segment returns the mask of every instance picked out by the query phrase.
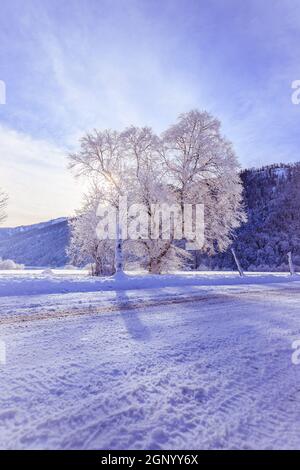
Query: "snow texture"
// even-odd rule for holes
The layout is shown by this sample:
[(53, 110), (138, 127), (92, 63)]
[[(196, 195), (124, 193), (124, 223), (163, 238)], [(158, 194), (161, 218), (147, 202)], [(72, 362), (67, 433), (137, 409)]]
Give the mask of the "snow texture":
[(292, 364), (292, 342), (300, 337), (299, 311), (300, 287), (298, 277), (264, 275), (241, 279), (232, 274), (207, 277), (187, 275), (162, 277), (159, 288), (157, 277), (148, 278), (141, 276), (119, 281), (123, 285), (113, 286), (113, 281), (91, 280), (56, 273), (54, 278), (44, 278), (41, 274), (1, 276), (0, 340), (6, 345), (6, 364), (0, 364), (1, 381), (0, 412), (0, 448), (6, 449), (150, 449), (299, 448), (300, 392), (300, 368)]

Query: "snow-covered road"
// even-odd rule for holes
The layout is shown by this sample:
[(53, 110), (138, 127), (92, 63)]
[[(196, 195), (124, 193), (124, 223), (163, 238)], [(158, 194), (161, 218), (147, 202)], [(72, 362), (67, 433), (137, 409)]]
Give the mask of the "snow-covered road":
[(1, 298), (0, 339), (6, 343), (6, 364), (0, 364), (0, 448), (120, 449), (125, 448), (162, 449), (261, 448), (300, 448), (300, 367), (292, 364), (292, 342), (300, 337), (300, 281), (260, 285), (167, 287), (153, 290), (119, 291), (92, 293), (75, 293)]

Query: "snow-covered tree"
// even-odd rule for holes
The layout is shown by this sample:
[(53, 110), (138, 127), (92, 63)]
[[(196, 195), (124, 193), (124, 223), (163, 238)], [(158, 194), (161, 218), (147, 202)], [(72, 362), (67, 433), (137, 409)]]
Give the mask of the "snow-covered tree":
[[(184, 221), (183, 213), (185, 204), (205, 204), (205, 241), (204, 250), (212, 254), (217, 249), (222, 251), (229, 245), (233, 229), (239, 226), (244, 219), (244, 214), (241, 202), (242, 187), (239, 180), (237, 160), (230, 144), (220, 133), (220, 123), (206, 112), (193, 111), (180, 116), (178, 123), (172, 126), (160, 137), (156, 136), (150, 128), (141, 128), (131, 127), (122, 132), (108, 130), (89, 133), (82, 139), (79, 152), (70, 155), (70, 166), (78, 176), (84, 175), (91, 179), (95, 179), (101, 190), (102, 200), (107, 202), (116, 209), (116, 217), (115, 271), (118, 273), (123, 271), (123, 238), (121, 219), (120, 196), (126, 196), (130, 207), (139, 204), (135, 214), (131, 212), (129, 219), (129, 229), (138, 223), (140, 234), (134, 240), (126, 242), (128, 251), (141, 258), (141, 263), (152, 273), (159, 273), (167, 269), (176, 269), (185, 264), (190, 255), (186, 252), (184, 244), (179, 244), (176, 240), (175, 232), (178, 228), (173, 215), (169, 214), (169, 224), (173, 216), (173, 229), (165, 237), (166, 228), (161, 219), (159, 206), (175, 207), (174, 214), (179, 209), (181, 213), (180, 228), (184, 232)], [(147, 212), (142, 223), (138, 213), (141, 207)], [(82, 213), (81, 224), (84, 231), (84, 218)]]
[(70, 168), (74, 170), (77, 176), (83, 175), (96, 180), (100, 187), (106, 201), (116, 209), (117, 215), (116, 233), (115, 254), (115, 269), (116, 273), (123, 273), (122, 236), (120, 232), (119, 213), (119, 197), (128, 193), (130, 186), (130, 179), (132, 175), (132, 162), (126, 158), (123, 146), (123, 141), (119, 132), (109, 130), (99, 131), (95, 130), (91, 133), (89, 133), (81, 139), (81, 145), (80, 152), (69, 154), (70, 164)]
[[(131, 127), (120, 133), (109, 131), (100, 132), (96, 131), (82, 139), (80, 152), (70, 155), (70, 167), (75, 169), (77, 176), (84, 175), (97, 180), (96, 185), (101, 186), (101, 200), (110, 204), (115, 207), (119, 219), (119, 197), (126, 195), (128, 203), (143, 204), (147, 209), (150, 217), (152, 205), (161, 202), (167, 202), (169, 192), (167, 186), (162, 183), (162, 170), (158, 148), (161, 144), (159, 138), (148, 128), (140, 128)], [(140, 238), (127, 243), (127, 251), (141, 258), (141, 262), (151, 273), (159, 273), (164, 269), (178, 268), (188, 256), (183, 250), (173, 245), (172, 240), (153, 239), (149, 230), (145, 239)], [(90, 213), (84, 217), (84, 212), (88, 209), (84, 207), (80, 218), (73, 223), (72, 251), (76, 252), (76, 244), (80, 245), (81, 233), (84, 229), (84, 224), (91, 225), (88, 221), (91, 217)], [(123, 271), (123, 244), (122, 235), (119, 231), (121, 223), (116, 226), (115, 272)], [(94, 207), (92, 218), (96, 228), (96, 208)], [(128, 220), (129, 224), (135, 222)], [(97, 240), (93, 240), (93, 246)], [(87, 241), (83, 240), (85, 246)]]
[[(168, 184), (164, 180), (164, 173), (162, 170), (160, 149), (162, 144), (160, 139), (156, 136), (150, 128), (138, 128), (133, 126), (123, 131), (122, 136), (128, 159), (135, 161), (135, 176), (132, 180), (132, 191), (131, 195), (132, 199), (145, 207), (145, 211), (147, 215), (144, 227), (140, 227), (140, 231), (148, 235), (138, 238), (134, 244), (134, 248), (141, 257), (142, 264), (151, 274), (159, 274), (163, 271), (169, 270), (180, 269), (186, 263), (189, 258), (189, 254), (174, 244), (174, 234), (168, 230), (168, 226), (162, 228), (159, 239), (155, 235), (157, 232), (160, 218), (156, 218), (155, 209), (163, 204), (167, 205), (171, 205), (176, 202), (173, 192)], [(129, 220), (129, 225), (135, 225), (135, 220)]]
[(220, 122), (208, 113), (195, 110), (179, 116), (178, 122), (170, 127), (163, 135), (163, 145), (161, 153), (167, 177), (173, 187), (179, 203), (183, 209), (185, 203), (195, 204), (204, 203), (205, 239), (203, 251), (212, 254), (218, 251), (223, 251), (231, 244), (233, 231), (246, 219), (242, 203), (242, 186), (239, 174), (239, 166), (234, 152), (231, 143), (222, 136), (220, 130)]
[(96, 234), (96, 228), (99, 220), (96, 214), (101, 195), (95, 188), (85, 198), (82, 208), (77, 211), (76, 217), (69, 221), (71, 232), (70, 244), (67, 249), (67, 253), (71, 261), (77, 265), (82, 266), (90, 262), (91, 270), (91, 274), (98, 276), (110, 274), (114, 273), (114, 249), (113, 242), (109, 240), (99, 240)]

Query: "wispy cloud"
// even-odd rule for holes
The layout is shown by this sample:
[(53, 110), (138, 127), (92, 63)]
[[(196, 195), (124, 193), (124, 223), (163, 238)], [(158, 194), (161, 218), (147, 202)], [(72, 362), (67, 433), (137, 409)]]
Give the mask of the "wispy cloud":
[(81, 192), (78, 188), (78, 182), (75, 182), (67, 170), (66, 165), (66, 152), (43, 140), (37, 140), (25, 134), (0, 126), (1, 183), (2, 188), (9, 194), (9, 203), (8, 207), (9, 221), (11, 225), (34, 223), (49, 218), (55, 218), (61, 216), (73, 215), (73, 210), (81, 201)]

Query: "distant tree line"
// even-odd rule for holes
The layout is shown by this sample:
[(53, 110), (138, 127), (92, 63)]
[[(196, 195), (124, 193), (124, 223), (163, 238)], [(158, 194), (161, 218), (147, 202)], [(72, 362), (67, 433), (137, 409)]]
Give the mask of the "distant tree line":
[[(233, 245), (236, 252), (244, 269), (251, 271), (288, 270), (288, 255), (290, 251), (296, 269), (300, 271), (300, 163), (292, 164), (276, 164), (256, 169), (249, 169), (241, 172), (241, 179), (243, 183), (244, 191), (243, 191), (245, 207), (248, 221), (235, 231)], [(224, 252), (210, 258), (203, 254), (199, 253), (197, 262), (198, 266), (207, 267), (211, 269), (229, 269), (236, 268), (230, 248)]]

